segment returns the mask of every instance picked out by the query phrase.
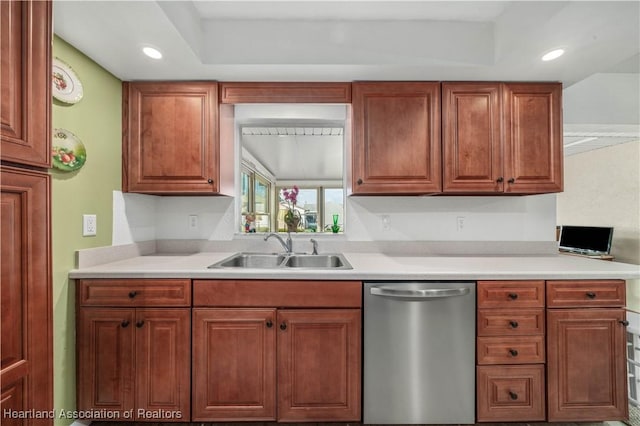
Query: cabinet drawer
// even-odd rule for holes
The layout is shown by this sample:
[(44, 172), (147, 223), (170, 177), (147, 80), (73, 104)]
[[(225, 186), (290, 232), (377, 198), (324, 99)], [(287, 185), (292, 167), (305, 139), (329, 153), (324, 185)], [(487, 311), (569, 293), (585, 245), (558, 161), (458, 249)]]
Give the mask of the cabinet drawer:
[(131, 279), (127, 280), (111, 279), (96, 279), (94, 280), (80, 280), (79, 285), (79, 295), (78, 299), (81, 306), (142, 306), (146, 307), (191, 306), (191, 289), (190, 280), (186, 279)]
[(544, 309), (479, 309), (477, 325), (478, 329), (478, 336), (498, 336), (521, 335), (543, 335), (545, 330), (544, 323)]
[(360, 308), (362, 304), (362, 284), (358, 281), (298, 281), (276, 280), (194, 280), (193, 289), (194, 306), (213, 307), (290, 307), (298, 308), (315, 307), (341, 308), (346, 307)]
[(620, 307), (625, 306), (625, 281), (621, 280), (598, 280), (566, 281), (547, 281), (547, 306), (551, 308), (560, 307)]
[(534, 365), (530, 366), (477, 366), (477, 422), (500, 421), (536, 421), (545, 419), (545, 392), (544, 365)]
[(544, 281), (482, 281), (478, 282), (478, 308), (501, 308), (524, 307), (530, 308), (539, 307), (544, 307)]
[(477, 356), (478, 364), (484, 365), (493, 364), (523, 364), (544, 363), (545, 359), (545, 351), (544, 336), (539, 336), (479, 337), (477, 340)]

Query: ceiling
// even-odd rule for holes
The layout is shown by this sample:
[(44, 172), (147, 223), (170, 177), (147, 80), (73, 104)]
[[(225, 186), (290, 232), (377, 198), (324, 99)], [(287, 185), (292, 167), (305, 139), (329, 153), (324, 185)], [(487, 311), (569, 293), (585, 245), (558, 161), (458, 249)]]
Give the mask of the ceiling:
[[(640, 120), (638, 76), (640, 59), (640, 1), (578, 1), (292, 1), (72, 1), (54, 0), (54, 32), (122, 80), (297, 81), (414, 80), (562, 81), (565, 88), (565, 125), (602, 125), (611, 133), (620, 133), (618, 126), (633, 126), (631, 139), (638, 139)], [(602, 96), (610, 96), (602, 85), (602, 75), (627, 88), (618, 92), (598, 114), (582, 114), (584, 102), (598, 107)], [(142, 55), (140, 49), (147, 44), (164, 52), (163, 60), (153, 60)], [(542, 62), (539, 57), (558, 46), (566, 50), (565, 55), (554, 61)], [(572, 146), (590, 147), (592, 140)], [(620, 123), (620, 115), (631, 117)], [(565, 139), (566, 144), (577, 141)]]

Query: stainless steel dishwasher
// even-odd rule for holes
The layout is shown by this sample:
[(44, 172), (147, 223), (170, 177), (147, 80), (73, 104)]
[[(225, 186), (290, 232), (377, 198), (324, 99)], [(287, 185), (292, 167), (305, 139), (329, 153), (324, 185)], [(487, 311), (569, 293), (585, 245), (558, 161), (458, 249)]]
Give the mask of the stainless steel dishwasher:
[(369, 424), (473, 424), (475, 420), (475, 282), (364, 282), (364, 381), (363, 422)]

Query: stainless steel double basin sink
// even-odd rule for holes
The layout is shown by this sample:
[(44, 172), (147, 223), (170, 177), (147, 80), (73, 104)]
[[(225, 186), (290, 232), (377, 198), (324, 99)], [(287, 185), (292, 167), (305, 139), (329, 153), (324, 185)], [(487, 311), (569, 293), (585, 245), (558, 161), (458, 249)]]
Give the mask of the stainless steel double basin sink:
[(283, 253), (249, 253), (241, 252), (213, 264), (208, 267), (212, 269), (221, 268), (240, 269), (244, 268), (267, 269), (286, 269), (290, 268), (307, 269), (353, 269), (343, 254), (321, 254), (315, 255), (311, 254)]

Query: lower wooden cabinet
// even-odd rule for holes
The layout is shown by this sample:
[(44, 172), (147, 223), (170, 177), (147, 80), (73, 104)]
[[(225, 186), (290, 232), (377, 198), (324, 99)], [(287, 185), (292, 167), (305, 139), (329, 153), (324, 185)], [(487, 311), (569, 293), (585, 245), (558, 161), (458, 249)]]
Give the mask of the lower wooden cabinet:
[(193, 421), (277, 420), (286, 422), (299, 421), (360, 421), (361, 310), (357, 309), (279, 309), (195, 308), (193, 314)]
[[(191, 318), (190, 299), (184, 297), (181, 291), (175, 291), (191, 284), (189, 280), (83, 280), (78, 285), (77, 349), (78, 353), (77, 409), (82, 411), (105, 410), (112, 416), (106, 419), (98, 418), (92, 420), (127, 421), (182, 422), (190, 421), (190, 376)], [(163, 304), (168, 307), (145, 307), (153, 304), (159, 305)], [(166, 298), (158, 298), (157, 294), (165, 294)], [(101, 303), (105, 306), (91, 306)]]
[(498, 365), (494, 366), (477, 366), (477, 387), (482, 396), (477, 402), (477, 414), (479, 422), (488, 419), (492, 421), (540, 421), (545, 420), (545, 374), (544, 365), (513, 365), (507, 366)]
[(566, 421), (594, 421), (619, 420), (628, 418), (626, 363), (625, 313), (622, 308), (606, 309), (594, 309), (553, 309), (548, 311), (548, 332), (547, 336), (548, 364), (549, 421), (559, 422)]
[(79, 350), (78, 395), (78, 410), (106, 410), (119, 413), (120, 420), (151, 421), (187, 421), (190, 417), (190, 359), (190, 308), (173, 309), (167, 308), (145, 309), (115, 308), (81, 308), (79, 314), (78, 346)]

